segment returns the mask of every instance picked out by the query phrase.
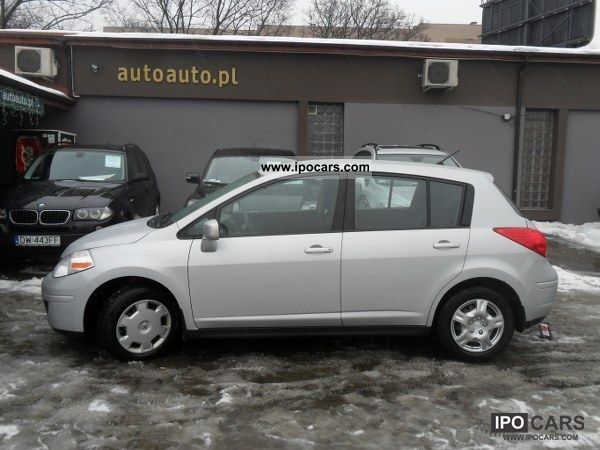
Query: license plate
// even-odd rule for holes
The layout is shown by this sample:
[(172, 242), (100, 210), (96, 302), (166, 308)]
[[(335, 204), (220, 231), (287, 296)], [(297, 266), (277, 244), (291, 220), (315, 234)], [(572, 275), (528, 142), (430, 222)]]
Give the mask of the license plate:
[(52, 235), (15, 235), (14, 242), (15, 246), (20, 247), (56, 247), (61, 245), (61, 241), (60, 236)]

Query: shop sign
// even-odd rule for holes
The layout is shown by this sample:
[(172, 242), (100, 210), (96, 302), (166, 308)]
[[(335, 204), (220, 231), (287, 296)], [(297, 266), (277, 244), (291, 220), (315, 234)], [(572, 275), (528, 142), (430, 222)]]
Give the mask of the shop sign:
[(236, 67), (226, 68), (222, 68), (214, 70), (204, 69), (193, 66), (186, 68), (170, 68), (152, 67), (145, 63), (143, 66), (131, 67), (118, 67), (117, 72), (117, 80), (122, 83), (134, 82), (132, 83), (179, 84), (213, 85), (222, 88), (228, 86), (237, 86), (239, 83)]
[(39, 97), (28, 94), (11, 88), (0, 86), (0, 106), (6, 108), (34, 115), (43, 116), (44, 114), (44, 101)]

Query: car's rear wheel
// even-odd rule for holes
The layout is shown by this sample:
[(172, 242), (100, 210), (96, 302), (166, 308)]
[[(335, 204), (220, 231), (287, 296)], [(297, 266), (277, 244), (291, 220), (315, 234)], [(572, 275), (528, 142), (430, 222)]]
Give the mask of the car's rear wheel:
[(442, 345), (454, 356), (465, 361), (475, 362), (488, 361), (505, 349), (511, 339), (514, 332), (514, 314), (510, 304), (506, 298), (497, 291), (484, 287), (473, 287), (457, 292), (443, 305), (437, 320), (437, 333)]
[(99, 333), (102, 346), (113, 355), (122, 360), (145, 360), (159, 355), (168, 350), (179, 337), (181, 325), (177, 306), (169, 296), (159, 290), (146, 287), (131, 287), (113, 294), (101, 311), (99, 318)]

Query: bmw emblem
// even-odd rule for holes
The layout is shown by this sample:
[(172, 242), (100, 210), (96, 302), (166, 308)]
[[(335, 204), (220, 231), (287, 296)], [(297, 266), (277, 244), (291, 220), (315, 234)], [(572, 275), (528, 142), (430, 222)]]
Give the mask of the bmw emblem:
[(47, 205), (44, 203), (39, 203), (38, 206), (40, 208), (42, 208)]

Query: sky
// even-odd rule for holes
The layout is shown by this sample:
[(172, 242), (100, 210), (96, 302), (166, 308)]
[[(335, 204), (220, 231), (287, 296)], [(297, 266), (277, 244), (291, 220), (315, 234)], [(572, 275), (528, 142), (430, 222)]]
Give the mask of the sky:
[[(481, 15), (480, 0), (390, 0), (407, 13), (423, 18), (426, 22), (435, 23), (461, 23), (465, 24), (473, 22), (481, 23)], [(301, 24), (305, 22), (305, 12), (311, 3), (311, 0), (296, 0), (296, 4), (294, 13), (291, 19), (291, 23), (296, 24)], [(91, 20), (93, 27), (97, 30), (101, 30), (104, 25), (104, 19), (101, 14), (96, 14)]]
[[(407, 12), (424, 18), (426, 22), (441, 23), (462, 23), (466, 24), (475, 21), (481, 24), (481, 15), (480, 0), (392, 0), (397, 6)], [(302, 23), (305, 18), (304, 11), (311, 5), (311, 0), (296, 0), (296, 9), (292, 22), (295, 23)]]

